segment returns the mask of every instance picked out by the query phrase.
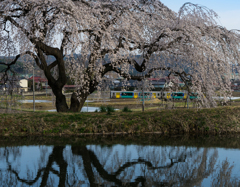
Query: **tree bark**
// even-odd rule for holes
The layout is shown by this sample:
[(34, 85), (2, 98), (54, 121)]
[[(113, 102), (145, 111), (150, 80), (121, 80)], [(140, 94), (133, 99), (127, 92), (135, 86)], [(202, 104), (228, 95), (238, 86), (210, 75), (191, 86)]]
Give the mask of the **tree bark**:
[(67, 104), (65, 95), (61, 94), (62, 95), (57, 95), (56, 98), (56, 106), (57, 112), (68, 112), (68, 105)]
[(82, 108), (83, 107), (88, 95), (89, 94), (83, 94), (85, 93), (80, 94), (80, 101), (78, 98), (76, 93), (74, 91), (71, 97), (71, 101), (70, 112), (80, 112)]
[(68, 112), (69, 110), (66, 100), (66, 98), (64, 94), (63, 96), (62, 89), (63, 88), (59, 89), (61, 88), (56, 88), (52, 87), (52, 90), (53, 92), (56, 97), (56, 104), (55, 102), (57, 112)]

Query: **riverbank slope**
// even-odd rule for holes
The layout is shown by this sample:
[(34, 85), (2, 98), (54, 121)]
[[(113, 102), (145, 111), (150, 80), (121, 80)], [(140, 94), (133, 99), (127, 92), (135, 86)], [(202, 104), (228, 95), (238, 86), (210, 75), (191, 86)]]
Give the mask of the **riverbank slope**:
[(32, 112), (24, 113), (0, 114), (0, 136), (50, 136), (79, 135), (102, 134), (124, 134), (147, 133), (153, 133), (177, 135), (180, 134), (227, 134), (240, 133), (240, 107), (235, 107), (226, 107), (207, 109), (184, 109), (166, 110), (142, 112), (114, 112), (110, 114), (104, 113), (66, 113)]

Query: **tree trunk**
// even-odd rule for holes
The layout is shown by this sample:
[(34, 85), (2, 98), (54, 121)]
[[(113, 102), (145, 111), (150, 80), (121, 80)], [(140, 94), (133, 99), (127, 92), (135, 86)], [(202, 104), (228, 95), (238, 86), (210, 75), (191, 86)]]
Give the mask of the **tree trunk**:
[(54, 94), (56, 97), (56, 104), (55, 102), (57, 112), (68, 112), (69, 110), (66, 100), (66, 98), (64, 94), (63, 96), (62, 89), (63, 88), (59, 88), (55, 86), (50, 85)]
[(57, 112), (68, 112), (69, 111), (68, 106), (67, 104), (65, 95), (61, 94), (62, 95), (56, 95), (56, 106)]
[(80, 112), (87, 98), (88, 94), (80, 94), (80, 102), (79, 100), (76, 93), (74, 91), (71, 97), (71, 102), (70, 111), (73, 112)]

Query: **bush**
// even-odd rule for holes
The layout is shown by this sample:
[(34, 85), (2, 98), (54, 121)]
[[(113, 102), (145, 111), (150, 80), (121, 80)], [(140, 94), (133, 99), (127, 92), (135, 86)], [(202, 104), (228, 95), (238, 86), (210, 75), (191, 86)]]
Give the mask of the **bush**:
[(107, 114), (112, 114), (110, 113), (115, 112), (115, 109), (113, 107), (109, 106), (105, 107), (107, 106), (100, 106), (100, 112), (107, 112)]
[(100, 106), (100, 112), (106, 112), (107, 110), (108, 109), (104, 106)]
[(115, 112), (115, 109), (111, 106), (107, 106), (106, 110), (107, 108), (107, 112)]
[(127, 106), (125, 106), (122, 111), (125, 112), (132, 112), (131, 108), (130, 110)]
[(115, 109), (113, 107), (109, 106), (107, 106), (107, 115), (111, 115), (112, 112), (115, 112)]

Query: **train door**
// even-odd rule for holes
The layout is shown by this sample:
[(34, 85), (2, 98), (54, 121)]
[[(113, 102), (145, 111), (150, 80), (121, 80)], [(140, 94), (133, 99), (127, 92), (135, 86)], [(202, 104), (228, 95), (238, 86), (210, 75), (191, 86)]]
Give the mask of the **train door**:
[(121, 96), (120, 97), (120, 92), (117, 92), (116, 94), (116, 98), (120, 98)]
[(111, 92), (111, 96), (110, 94), (111, 98), (116, 98), (116, 93), (115, 92)]
[(166, 95), (167, 99), (169, 99), (171, 98), (171, 93), (166, 93), (167, 97)]
[(184, 99), (187, 99), (187, 93), (184, 93)]

